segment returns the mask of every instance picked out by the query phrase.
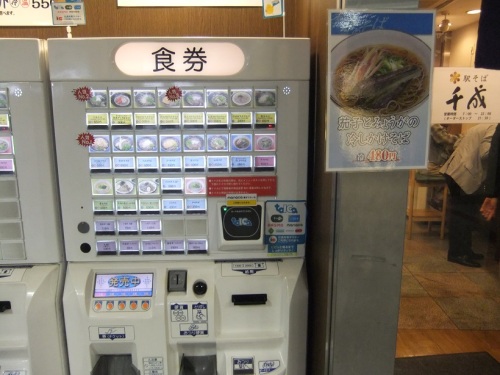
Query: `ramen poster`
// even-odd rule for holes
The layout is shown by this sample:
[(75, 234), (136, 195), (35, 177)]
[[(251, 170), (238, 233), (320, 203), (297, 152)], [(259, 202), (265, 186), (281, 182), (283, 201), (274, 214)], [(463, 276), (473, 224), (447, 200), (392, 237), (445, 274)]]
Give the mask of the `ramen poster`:
[(330, 171), (410, 169), (426, 167), (430, 124), (430, 99), (434, 45), (434, 12), (420, 11), (397, 12), (379, 11), (330, 11), (329, 17), (327, 93), (327, 152), (326, 169)]

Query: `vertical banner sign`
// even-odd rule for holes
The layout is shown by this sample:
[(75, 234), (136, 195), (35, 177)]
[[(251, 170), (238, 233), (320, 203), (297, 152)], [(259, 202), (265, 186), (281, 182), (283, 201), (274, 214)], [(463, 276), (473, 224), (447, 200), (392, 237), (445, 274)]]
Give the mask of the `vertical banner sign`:
[(411, 169), (426, 167), (430, 124), (430, 99), (434, 42), (434, 11), (330, 11), (329, 17), (327, 89), (328, 93), (327, 114), (327, 139), (326, 170), (333, 171)]
[(498, 105), (498, 98), (500, 98), (500, 71), (496, 70), (459, 67), (441, 67), (434, 69), (433, 78), (433, 85), (434, 89), (432, 97), (432, 123), (500, 123), (500, 108)]

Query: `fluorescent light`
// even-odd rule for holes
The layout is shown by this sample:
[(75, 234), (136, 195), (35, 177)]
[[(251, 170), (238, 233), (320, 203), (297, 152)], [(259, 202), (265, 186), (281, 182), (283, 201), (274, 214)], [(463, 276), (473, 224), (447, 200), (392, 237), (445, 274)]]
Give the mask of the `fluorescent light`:
[(473, 9), (475, 10), (470, 10), (466, 12), (466, 13), (470, 15), (477, 14), (481, 13), (481, 10), (479, 9)]

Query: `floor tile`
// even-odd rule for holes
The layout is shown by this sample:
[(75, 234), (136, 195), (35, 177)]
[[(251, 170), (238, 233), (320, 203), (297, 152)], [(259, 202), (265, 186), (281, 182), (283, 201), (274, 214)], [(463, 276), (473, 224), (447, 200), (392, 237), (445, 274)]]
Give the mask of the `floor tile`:
[(437, 273), (423, 273), (415, 274), (415, 277), (428, 293), (432, 297), (472, 296), (479, 295), (477, 294), (484, 296), (483, 290), (475, 283), (460, 272), (452, 272), (442, 273), (435, 272)]
[(457, 328), (436, 302), (431, 297), (402, 297), (400, 303), (400, 312), (398, 325), (399, 329), (455, 329)]
[(500, 303), (492, 298), (487, 298), (471, 296), (469, 297), (453, 297), (435, 298), (436, 303), (441, 307), (459, 329), (484, 330), (500, 330)]

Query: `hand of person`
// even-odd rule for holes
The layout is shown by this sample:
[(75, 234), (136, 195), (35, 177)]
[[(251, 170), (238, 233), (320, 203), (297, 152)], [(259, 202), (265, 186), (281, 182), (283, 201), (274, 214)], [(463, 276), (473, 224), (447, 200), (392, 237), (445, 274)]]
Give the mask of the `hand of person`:
[(485, 199), (480, 209), (480, 212), (484, 218), (488, 221), (490, 221), (495, 215), (497, 204), (498, 199), (496, 198), (485, 198)]

